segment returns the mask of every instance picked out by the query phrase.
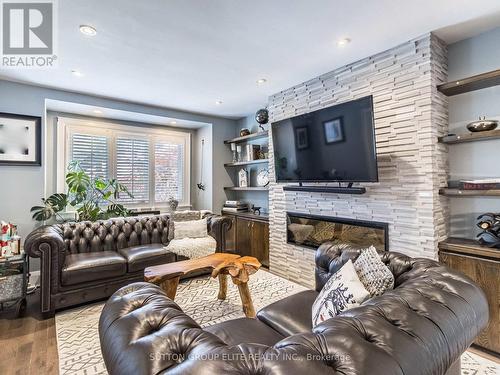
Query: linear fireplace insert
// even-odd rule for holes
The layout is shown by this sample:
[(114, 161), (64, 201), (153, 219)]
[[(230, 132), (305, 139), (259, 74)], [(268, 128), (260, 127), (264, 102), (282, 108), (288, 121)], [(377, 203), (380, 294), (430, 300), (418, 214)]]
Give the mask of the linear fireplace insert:
[(323, 243), (327, 241), (350, 244), (356, 247), (365, 248), (372, 245), (379, 251), (388, 251), (388, 224), (383, 222), (367, 221), (325, 216), (321, 216), (299, 213), (287, 212), (287, 243), (316, 249)]

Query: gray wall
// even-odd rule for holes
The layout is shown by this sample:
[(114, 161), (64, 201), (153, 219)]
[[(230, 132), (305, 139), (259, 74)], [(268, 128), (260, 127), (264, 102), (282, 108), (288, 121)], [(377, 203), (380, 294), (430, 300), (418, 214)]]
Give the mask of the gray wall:
[[(449, 80), (454, 80), (498, 69), (500, 68), (500, 27), (471, 38), (453, 44), (448, 47)], [(500, 156), (498, 139), (489, 141), (461, 144), (450, 146), (449, 151), (450, 179), (500, 177), (500, 169), (497, 164)], [(500, 120), (500, 86), (449, 97), (450, 132), (457, 134), (467, 132), (465, 125), (483, 115), (489, 118)], [(487, 198), (450, 198), (451, 228), (451, 235), (460, 237), (473, 238), (479, 230), (475, 225), (476, 218), (480, 213), (489, 212), (500, 212), (500, 199), (493, 197)]]
[[(0, 166), (0, 219), (8, 220), (18, 224), (20, 233), (23, 238), (34, 228), (36, 223), (32, 220), (28, 209), (39, 203), (41, 197), (45, 195), (45, 169), (47, 161), (44, 157), (46, 124), (45, 111), (45, 99), (51, 99), (113, 109), (143, 113), (153, 115), (203, 122), (212, 124), (212, 141), (214, 146), (212, 155), (208, 155), (206, 159), (212, 159), (213, 184), (212, 189), (212, 210), (219, 212), (225, 197), (222, 187), (232, 183), (222, 164), (231, 160), (230, 151), (223, 145), (223, 140), (233, 136), (236, 125), (236, 120), (185, 112), (171, 109), (143, 105), (93, 96), (11, 82), (0, 80), (0, 112), (5, 112), (37, 116), (42, 116), (42, 167)], [(209, 204), (210, 199), (203, 201), (195, 200), (197, 206), (201, 201)], [(200, 167), (193, 165), (195, 169)]]

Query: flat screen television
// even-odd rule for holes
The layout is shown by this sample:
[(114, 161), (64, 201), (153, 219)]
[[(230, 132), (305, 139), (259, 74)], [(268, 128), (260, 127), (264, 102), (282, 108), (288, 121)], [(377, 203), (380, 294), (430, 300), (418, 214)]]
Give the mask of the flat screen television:
[(272, 123), (272, 134), (274, 154), (276, 182), (378, 182), (378, 177), (372, 95), (362, 98)]

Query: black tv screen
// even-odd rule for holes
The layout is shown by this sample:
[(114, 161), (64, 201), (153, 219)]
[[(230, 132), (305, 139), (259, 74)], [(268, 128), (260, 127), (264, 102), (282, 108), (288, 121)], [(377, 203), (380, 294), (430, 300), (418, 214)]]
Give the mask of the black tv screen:
[(378, 178), (373, 111), (373, 100), (371, 96), (333, 106), (273, 123), (272, 128), (276, 182), (320, 182), (333, 181), (356, 182), (377, 182)]

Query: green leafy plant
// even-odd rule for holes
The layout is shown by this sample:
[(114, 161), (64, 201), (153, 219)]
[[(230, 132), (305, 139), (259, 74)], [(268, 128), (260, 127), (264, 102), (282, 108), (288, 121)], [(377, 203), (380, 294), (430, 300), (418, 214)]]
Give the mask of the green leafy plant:
[(91, 178), (81, 167), (78, 161), (72, 161), (68, 166), (65, 179), (67, 187), (67, 194), (61, 193), (54, 194), (47, 198), (41, 198), (43, 206), (35, 206), (31, 208), (32, 218), (38, 221), (44, 221), (54, 218), (59, 221), (65, 220), (61, 213), (65, 209), (70, 206), (75, 208), (78, 216), (78, 220), (83, 221), (87, 220), (94, 221), (100, 219), (105, 219), (118, 216), (127, 216), (130, 211), (117, 201), (120, 197), (120, 194), (124, 194), (129, 197), (133, 198), (132, 194), (127, 190), (126, 186), (120, 183), (115, 179), (111, 179), (107, 180), (100, 177)]

